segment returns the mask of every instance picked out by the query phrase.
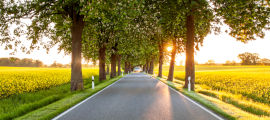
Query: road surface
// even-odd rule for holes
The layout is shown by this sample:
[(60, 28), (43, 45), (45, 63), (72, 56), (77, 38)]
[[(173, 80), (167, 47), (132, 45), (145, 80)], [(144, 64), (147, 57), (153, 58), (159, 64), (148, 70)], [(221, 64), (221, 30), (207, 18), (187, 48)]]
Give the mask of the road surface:
[(72, 108), (54, 118), (58, 120), (213, 120), (224, 119), (203, 107), (199, 105), (193, 101), (193, 102), (161, 82), (155, 79), (148, 75), (141, 73), (134, 73), (126, 76), (121, 79), (114, 84), (95, 95), (89, 99), (84, 101), (75, 107)]

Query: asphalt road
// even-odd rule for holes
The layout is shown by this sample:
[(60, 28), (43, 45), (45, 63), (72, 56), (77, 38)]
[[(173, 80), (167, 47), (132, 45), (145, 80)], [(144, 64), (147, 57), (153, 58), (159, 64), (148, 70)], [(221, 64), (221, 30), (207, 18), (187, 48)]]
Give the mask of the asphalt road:
[(166, 85), (148, 75), (141, 73), (135, 73), (128, 75), (106, 89), (80, 104), (72, 108), (66, 112), (59, 115), (54, 119), (63, 120), (214, 120), (223, 119), (211, 112), (206, 110), (195, 103), (189, 100), (185, 97), (177, 92), (173, 90)]

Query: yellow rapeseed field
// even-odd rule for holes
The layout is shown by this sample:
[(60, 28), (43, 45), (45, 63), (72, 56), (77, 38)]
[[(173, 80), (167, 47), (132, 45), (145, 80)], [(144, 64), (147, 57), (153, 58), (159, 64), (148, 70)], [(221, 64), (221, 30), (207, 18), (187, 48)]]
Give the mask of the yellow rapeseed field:
[[(63, 84), (68, 83), (70, 82), (71, 72), (70, 68), (36, 68), (16, 67), (0, 67), (0, 81), (1, 79), (0, 86), (0, 99), (3, 98), (11, 96), (18, 93), (29, 92), (38, 91), (36, 90), (46, 89)], [(83, 75), (83, 79), (98, 75), (98, 69), (88, 69), (86, 68), (82, 70)]]
[[(224, 91), (235, 94), (239, 94), (248, 98), (250, 98), (255, 101), (261, 102), (269, 104), (270, 102), (270, 67), (266, 66), (195, 66), (197, 71), (195, 75), (196, 81), (195, 79), (195, 84), (199, 84), (203, 86), (207, 89), (217, 90), (220, 91)], [(184, 80), (185, 76), (184, 67), (176, 67), (175, 71), (174, 78), (182, 80)], [(166, 77), (168, 74), (167, 67), (165, 67), (163, 73)], [(159, 69), (155, 69), (156, 71)]]

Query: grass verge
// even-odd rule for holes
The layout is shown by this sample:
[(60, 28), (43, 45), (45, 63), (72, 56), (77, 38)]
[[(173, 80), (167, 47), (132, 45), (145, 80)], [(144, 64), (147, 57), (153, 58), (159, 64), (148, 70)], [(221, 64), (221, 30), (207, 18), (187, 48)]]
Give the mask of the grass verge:
[[(204, 106), (217, 113), (230, 120), (241, 119), (250, 119), (254, 120), (259, 119), (270, 119), (268, 116), (260, 115), (255, 115), (245, 111), (238, 107), (233, 104), (224, 102), (216, 97), (212, 97), (199, 93), (198, 93), (194, 91), (189, 92), (187, 89), (183, 88), (183, 84), (181, 84), (178, 80), (174, 80), (173, 82), (168, 81), (165, 79), (157, 77), (157, 79), (180, 92), (198, 102)], [(214, 95), (212, 94), (212, 96), (216, 96)], [(223, 98), (224, 100), (224, 97)], [(248, 106), (247, 107), (248, 109)]]
[[(102, 82), (99, 82), (98, 77), (97, 75), (95, 78), (95, 84), (96, 86), (94, 90), (91, 89), (92, 85), (91, 84), (91, 78), (85, 79), (85, 91), (70, 92), (70, 84), (66, 84), (62, 85), (46, 90), (41, 90), (36, 92), (28, 93), (24, 93), (18, 94), (12, 97), (0, 100), (0, 120), (6, 120), (18, 118), (19, 119), (49, 119), (60, 113), (73, 105), (74, 105), (85, 98), (89, 97), (90, 96), (108, 85), (116, 81), (122, 77), (122, 76), (117, 77), (112, 79), (108, 79)], [(50, 105), (57, 103), (62, 106), (55, 107)], [(59, 101), (64, 101), (68, 104), (60, 104), (61, 102)], [(51, 106), (53, 108), (48, 108), (47, 105)], [(40, 110), (44, 110), (45, 107), (45, 111), (42, 111), (42, 115)], [(35, 114), (31, 114), (33, 110)], [(35, 111), (39, 111), (40, 112), (35, 112)], [(109, 78), (109, 76), (106, 77)]]
[[(203, 85), (196, 85), (196, 92), (205, 95), (218, 99), (223, 102), (228, 103), (245, 111), (259, 116), (270, 116), (270, 106), (267, 104), (254, 101), (251, 99), (244, 96), (240, 94), (234, 94), (224, 91), (217, 91), (209, 89), (209, 88), (210, 87)], [(173, 82), (176, 83), (183, 85), (184, 85), (184, 81), (180, 80), (178, 80), (174, 79)], [(207, 88), (208, 88), (208, 89), (204, 89)]]

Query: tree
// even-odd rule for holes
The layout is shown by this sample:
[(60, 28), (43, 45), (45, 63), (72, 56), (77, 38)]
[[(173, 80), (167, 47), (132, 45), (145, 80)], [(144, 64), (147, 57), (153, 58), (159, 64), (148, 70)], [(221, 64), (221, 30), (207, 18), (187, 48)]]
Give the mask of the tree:
[(38, 60), (35, 60), (35, 63), (36, 67), (43, 67), (43, 62)]
[(266, 58), (264, 58), (260, 60), (260, 63), (263, 65), (269, 65), (270, 64), (270, 60)]
[(215, 65), (215, 61), (211, 59), (209, 60), (204, 64), (207, 65)]
[(257, 63), (258, 63), (260, 59), (260, 55), (257, 53), (253, 53), (251, 58), (253, 65), (257, 65)]
[(164, 40), (161, 38), (162, 39), (159, 44), (159, 68), (158, 77), (161, 77), (162, 79), (162, 67), (163, 63), (164, 59), (163, 61), (164, 57), (164, 51), (165, 45), (164, 44)]
[(240, 54), (237, 56), (240, 60), (241, 58), (241, 64), (244, 65), (256, 65), (260, 58), (259, 55), (260, 54), (254, 53), (253, 54), (249, 52), (245, 52), (245, 53)]
[(50, 67), (55, 68), (57, 67), (57, 61), (54, 61), (54, 63), (50, 65)]
[(207, 1), (192, 1), (194, 0), (180, 1), (174, 0), (169, 2), (167, 1), (160, 2), (162, 8), (163, 8), (160, 13), (162, 16), (162, 18), (166, 18), (167, 22), (171, 24), (173, 29), (169, 31), (180, 36), (176, 36), (183, 39), (184, 47), (185, 52), (186, 50), (186, 64), (185, 62), (186, 73), (185, 88), (187, 88), (188, 79), (186, 78), (191, 77), (191, 89), (194, 90), (195, 79), (194, 62), (194, 49), (195, 47), (198, 51), (198, 45), (202, 43), (204, 38), (210, 31), (211, 26), (210, 22), (212, 22), (214, 18), (212, 11), (209, 6)]
[(235, 60), (229, 61), (231, 60), (228, 60), (224, 63), (226, 64), (222, 64), (227, 66), (230, 65), (235, 66), (236, 65), (236, 61)]
[(11, 57), (9, 58), (0, 58), (0, 66), (7, 66), (22, 67), (43, 67), (43, 62), (38, 60), (35, 60), (27, 58), (20, 59), (18, 58)]
[[(36, 43), (42, 43), (47, 50), (54, 45), (60, 43), (59, 50), (64, 50), (66, 54), (72, 54), (71, 73), (71, 91), (84, 89), (82, 80), (81, 61), (81, 52), (86, 57), (91, 58), (94, 62), (99, 57), (100, 76), (100, 80), (106, 80), (105, 67), (106, 56), (111, 55), (111, 64), (116, 64), (114, 55), (122, 55), (122, 59), (123, 63), (127, 62), (126, 67), (129, 71), (133, 67), (141, 64), (146, 65), (146, 71), (149, 71), (149, 64), (157, 54), (150, 54), (156, 51), (160, 52), (160, 55), (164, 55), (158, 46), (162, 39), (157, 39), (161, 36), (168, 38), (176, 37), (180, 39), (186, 53), (185, 74), (185, 83), (184, 87), (188, 88), (188, 78), (191, 77), (191, 89), (195, 90), (195, 68), (194, 53), (203, 42), (204, 37), (212, 31), (216, 34), (220, 32), (219, 25), (223, 22), (230, 26), (228, 33), (239, 41), (246, 42), (251, 40), (255, 40), (255, 35), (259, 37), (264, 37), (264, 30), (268, 29), (269, 21), (270, 1), (245, 0), (241, 1), (229, 0), (169, 0), (160, 1), (152, 0), (142, 1), (134, 0), (122, 1), (108, 0), (105, 2), (95, 1), (73, 0), (58, 1), (54, 0), (45, 1), (41, 0), (31, 1), (0, 1), (1, 10), (0, 11), (0, 44), (5, 44), (7, 49), (12, 49), (12, 45), (17, 46), (21, 41), (16, 38), (22, 35), (27, 35), (27, 37), (32, 43), (29, 51), (24, 46), (21, 50), (29, 52), (35, 49), (39, 49)], [(13, 23), (19, 25), (14, 31), (15, 38), (10, 36), (10, 27)], [(28, 18), (32, 19), (31, 25), (21, 23), (21, 18)], [(43, 44), (41, 39), (45, 36), (53, 40), (47, 44)], [(251, 62), (255, 65), (258, 61), (258, 57), (253, 57)], [(111, 65), (113, 72), (116, 65)], [(23, 30), (23, 26), (27, 26), (27, 30)], [(151, 62), (150, 67), (155, 63)], [(133, 61), (139, 59), (139, 61)]]
[(234, 60), (232, 60), (231, 65), (235, 65), (234, 66), (236, 65), (236, 61)]
[(173, 42), (173, 47), (171, 53), (171, 59), (169, 71), (168, 79), (166, 80), (172, 81), (173, 79), (174, 70), (175, 62), (175, 58), (177, 49), (176, 42), (176, 38)]
[[(86, 24), (88, 24), (86, 18), (89, 17), (94, 17), (95, 10), (90, 11), (88, 10), (92, 8), (97, 7), (93, 1), (90, 5), (90, 1), (71, 0), (63, 1), (49, 0), (51, 1), (36, 0), (38, 1), (5, 1), (1, 2), (0, 21), (0, 27), (3, 31), (0, 32), (1, 40), (2, 43), (7, 43), (7, 47), (12, 45), (8, 44), (11, 41), (15, 41), (15, 47), (21, 41), (19, 40), (10, 39), (9, 30), (9, 25), (15, 23), (19, 26), (14, 30), (17, 31), (13, 34), (19, 37), (24, 34), (27, 34), (27, 39), (32, 40), (32, 43), (28, 52), (29, 53), (36, 48), (39, 49), (36, 45), (37, 43), (41, 43), (43, 36), (46, 36), (52, 39), (51, 45), (43, 45), (48, 50), (53, 45), (58, 43), (62, 43), (59, 49), (62, 50), (71, 51), (72, 58), (71, 67), (71, 91), (74, 91), (84, 89), (82, 77), (81, 64), (81, 54), (82, 38), (83, 30)], [(21, 18), (31, 19), (31, 24), (29, 25), (22, 23)], [(27, 27), (27, 31), (21, 30), (25, 26)], [(23, 51), (27, 50), (24, 46)], [(51, 26), (55, 23), (54, 27)]]
[(117, 56), (118, 62), (118, 76), (122, 75), (121, 74), (121, 55), (119, 55)]
[(230, 60), (227, 60), (224, 65), (228, 65), (227, 66), (232, 64)]
[[(169, 4), (174, 2), (170, 2), (166, 1), (160, 3), (167, 5), (168, 4), (167, 8), (167, 12), (175, 14), (180, 14), (171, 20), (177, 20), (176, 23), (179, 23), (185, 20), (185, 24), (180, 24), (187, 28), (180, 32), (186, 35), (185, 39), (186, 61), (185, 65), (186, 69), (185, 83), (184, 87), (188, 89), (188, 78), (191, 77), (191, 89), (194, 90), (195, 80), (194, 55), (194, 48), (198, 48), (198, 43), (201, 44), (205, 36), (210, 33), (210, 29), (216, 34), (220, 33), (220, 29), (218, 25), (220, 25), (223, 20), (230, 28), (229, 34), (234, 37), (239, 41), (246, 42), (251, 40), (255, 40), (254, 34), (260, 37), (264, 36), (263, 30), (268, 29), (267, 26), (269, 23), (268, 19), (269, 17), (269, 1), (265, 2), (250, 0), (241, 1), (225, 0), (212, 0), (208, 1), (204, 0), (199, 1), (197, 0), (188, 0), (184, 1), (177, 1), (176, 4)], [(167, 15), (170, 16), (170, 14)]]

